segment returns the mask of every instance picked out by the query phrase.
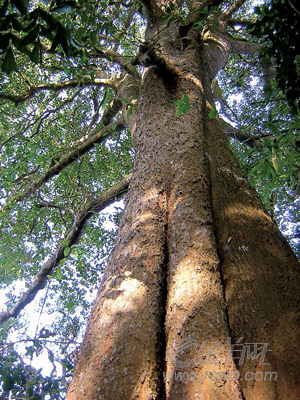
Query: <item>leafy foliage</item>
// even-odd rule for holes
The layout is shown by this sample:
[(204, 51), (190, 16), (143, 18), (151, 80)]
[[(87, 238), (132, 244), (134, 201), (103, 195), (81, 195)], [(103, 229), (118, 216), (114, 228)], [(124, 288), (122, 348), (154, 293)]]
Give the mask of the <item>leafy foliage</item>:
[[(59, 45), (61, 49), (67, 56), (78, 49), (71, 35), (70, 31), (58, 16), (62, 13), (71, 12), (75, 9), (76, 5), (73, 0), (67, 1), (62, 0), (50, 1), (46, 0), (37, 2), (33, 5), (29, 0), (5, 0), (0, 9), (0, 36), (2, 63), (2, 71), (8, 74), (19, 69), (15, 57), (17, 51), (27, 56), (36, 64), (42, 62), (42, 52), (43, 46), (49, 45), (49, 51), (55, 51)], [(43, 38), (47, 41), (44, 43), (40, 42)]]
[(299, 211), (299, 200), (298, 189), (300, 160), (299, 153), (299, 137), (300, 121), (297, 115), (290, 114), (288, 105), (282, 92), (277, 89), (273, 91), (268, 103), (266, 102), (263, 89), (264, 83), (259, 59), (255, 57), (248, 57), (233, 55), (223, 72), (218, 78), (222, 94), (222, 100), (219, 104), (220, 114), (233, 125), (238, 127), (246, 136), (241, 140), (233, 135), (230, 141), (232, 149), (237, 157), (246, 176), (258, 192), (264, 204), (269, 212), (290, 239), (295, 252), (299, 255), (299, 239), (297, 233), (299, 226), (297, 215)]
[(189, 112), (190, 108), (189, 98), (188, 95), (185, 94), (183, 97), (183, 99), (179, 99), (174, 102), (175, 105), (177, 106), (176, 111), (176, 117), (180, 116), (182, 114), (186, 114)]
[[(2, 389), (2, 398), (8, 398), (9, 393), (14, 398), (19, 399), (24, 398), (28, 398), (32, 400), (38, 400), (45, 397), (46, 395), (51, 396), (51, 399), (56, 400), (62, 399), (65, 391), (60, 384), (60, 379), (54, 376), (44, 377), (40, 371), (25, 363), (17, 352), (11, 347), (7, 347), (3, 352), (0, 361), (0, 378)], [(33, 345), (27, 348), (27, 352), (34, 351), (36, 347), (40, 347), (39, 341), (36, 341)]]
[(299, 20), (299, 6), (292, 0), (273, 0), (256, 9), (259, 18), (251, 32), (263, 41), (263, 47), (261, 52), (262, 58), (262, 63), (266, 65), (274, 58), (276, 63), (276, 79), (279, 87), (286, 95), (289, 103), (294, 113), (299, 112), (300, 102), (300, 54), (299, 37), (300, 33)]

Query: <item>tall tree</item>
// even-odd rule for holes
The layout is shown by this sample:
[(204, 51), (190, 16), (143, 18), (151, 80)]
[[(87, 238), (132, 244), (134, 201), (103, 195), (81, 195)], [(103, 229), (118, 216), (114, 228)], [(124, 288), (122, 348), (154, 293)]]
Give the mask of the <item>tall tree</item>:
[[(260, 172), (261, 181), (270, 185), (272, 191), (284, 182), (284, 189), (296, 196), (299, 165), (295, 149), (296, 117), (292, 117), (283, 109), (280, 92), (274, 93), (273, 104), (265, 105), (252, 70), (260, 71), (257, 42), (251, 41), (245, 27), (252, 23), (245, 1), (208, 1), (186, 2), (145, 1), (141, 3), (105, 2), (86, 3), (80, 12), (63, 13), (57, 8), (60, 24), (69, 24), (78, 52), (66, 58), (64, 42), (50, 45), (59, 34), (44, 39), (42, 27), (28, 44), (31, 59), (37, 42), (44, 59), (39, 76), (33, 68), (27, 69), (26, 52), (9, 47), (19, 70), (3, 82), (2, 97), (6, 116), (2, 121), (3, 164), (14, 168), (1, 174), (3, 182), (3, 265), (9, 268), (13, 257), (25, 261), (24, 271), (10, 269), (7, 277), (30, 276), (29, 269), (36, 271), (36, 276), (19, 299), (1, 314), (1, 323), (17, 316), (47, 282), (55, 270), (58, 281), (69, 276), (71, 272), (61, 264), (72, 253), (89, 219), (128, 190), (125, 207), (115, 242), (95, 302), (66, 399), (253, 399), (299, 399), (297, 344), (299, 340), (299, 265), (296, 257), (245, 177), (229, 146), (228, 137), (234, 138), (233, 149), (249, 160), (252, 171)], [(253, 103), (250, 112), (230, 102), (231, 89), (235, 86), (246, 89), (243, 101), (247, 107), (249, 101)], [(262, 103), (267, 113), (257, 121), (251, 116), (257, 103)], [(244, 116), (245, 131), (227, 122)], [(128, 139), (129, 131), (133, 142), (134, 162), (132, 175), (125, 176), (131, 168), (132, 154)], [(75, 271), (82, 278), (86, 272), (80, 262)], [(34, 243), (45, 244), (33, 257)], [(9, 137), (3, 136), (13, 117)], [(217, 117), (216, 101), (221, 113), (226, 121)], [(26, 241), (19, 243), (24, 231), (28, 233)], [(76, 290), (65, 282), (64, 290)], [(278, 131), (278, 121), (287, 132)], [(91, 274), (95, 274), (95, 264), (91, 263)], [(11, 256), (8, 245), (17, 251)], [(46, 225), (40, 224), (43, 216), (47, 219)], [(9, 102), (13, 102), (19, 107), (12, 109)]]

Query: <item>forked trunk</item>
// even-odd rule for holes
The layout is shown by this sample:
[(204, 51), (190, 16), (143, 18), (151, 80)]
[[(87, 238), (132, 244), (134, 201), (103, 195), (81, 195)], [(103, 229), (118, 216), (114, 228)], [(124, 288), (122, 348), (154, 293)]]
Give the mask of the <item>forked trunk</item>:
[[(135, 126), (132, 133), (136, 156), (134, 170), (118, 235), (94, 306), (72, 382), (67, 396), (67, 400), (185, 400), (198, 399), (202, 400), (241, 399), (251, 400), (298, 399), (296, 349), (297, 300), (298, 262), (277, 228), (258, 200), (255, 193), (243, 176), (228, 146), (217, 119), (207, 118), (211, 107), (210, 82), (205, 54), (192, 40), (184, 49), (174, 49), (173, 72), (150, 67), (144, 75)], [(188, 95), (191, 108), (187, 114), (176, 117), (174, 101), (183, 98), (184, 94)]]

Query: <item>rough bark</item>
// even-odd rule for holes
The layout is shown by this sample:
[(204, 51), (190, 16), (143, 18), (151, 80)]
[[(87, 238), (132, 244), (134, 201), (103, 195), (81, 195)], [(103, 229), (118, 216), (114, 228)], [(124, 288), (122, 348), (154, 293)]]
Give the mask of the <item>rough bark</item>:
[(240, 368), (241, 376), (244, 376), (246, 371), (251, 371), (259, 376), (271, 371), (277, 373), (277, 380), (270, 381), (266, 380), (241, 381), (245, 399), (298, 399), (300, 395), (298, 371), (300, 358), (299, 349), (299, 264), (295, 256), (274, 222), (263, 207), (254, 191), (243, 176), (233, 155), (228, 148), (226, 140), (218, 122), (208, 120), (206, 125), (207, 141), (207, 149), (209, 154), (212, 188), (212, 208), (214, 217), (225, 297), (228, 309), (230, 335), (234, 343), (242, 336), (245, 343), (268, 343), (268, 365), (255, 364), (252, 360), (246, 360)]
[[(136, 120), (131, 127), (136, 155), (133, 175), (117, 239), (92, 312), (73, 379), (66, 400), (133, 400), (247, 399), (297, 399), (300, 395), (297, 391), (297, 365), (295, 355), (297, 312), (297, 278), (299, 271), (296, 258), (239, 170), (218, 120), (210, 120), (207, 116), (212, 107), (211, 82), (216, 72), (225, 65), (231, 47), (225, 34), (218, 36), (206, 33), (201, 48), (195, 33), (191, 31), (182, 41), (178, 29), (165, 27), (160, 30), (161, 53), (164, 57), (163, 63), (154, 55), (151, 62), (159, 64), (147, 69), (142, 82)], [(233, 344), (240, 339), (252, 343), (269, 343), (267, 366), (248, 359), (240, 366), (234, 358), (234, 348), (228, 345), (230, 336)], [(278, 373), (278, 381), (253, 381), (249, 383), (242, 379), (245, 372), (267, 371), (267, 367)], [(184, 95), (188, 95), (191, 108), (188, 114), (175, 118), (175, 102)], [(216, 379), (216, 375), (229, 372), (232, 378)], [(179, 371), (194, 379), (176, 379)], [(149, 35), (155, 35), (156, 27), (152, 26)], [(239, 370), (241, 379), (236, 379)], [(151, 9), (151, 2), (145, 2)]]

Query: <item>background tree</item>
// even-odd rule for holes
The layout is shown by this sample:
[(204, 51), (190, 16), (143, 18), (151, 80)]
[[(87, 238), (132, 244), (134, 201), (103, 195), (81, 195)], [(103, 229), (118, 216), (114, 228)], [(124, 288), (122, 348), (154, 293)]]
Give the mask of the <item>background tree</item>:
[[(20, 397), (20, 388), (28, 398), (48, 392), (53, 399), (62, 396), (82, 333), (80, 329), (88, 315), (91, 298), (88, 293), (98, 286), (107, 255), (110, 251), (115, 232), (105, 228), (105, 216), (96, 214), (127, 192), (133, 161), (131, 135), (145, 123), (153, 133), (153, 124), (142, 96), (138, 107), (139, 90), (148, 98), (152, 92), (141, 86), (142, 66), (156, 68), (150, 83), (161, 96), (154, 101), (161, 105), (154, 113), (158, 121), (163, 113), (176, 126), (171, 133), (188, 130), (188, 124), (181, 125), (185, 118), (195, 127), (197, 97), (194, 86), (184, 86), (177, 69), (192, 62), (188, 50), (195, 41), (213, 47), (216, 37), (232, 45), (224, 60), (212, 50), (209, 65), (214, 74), (223, 67), (211, 84), (215, 102), (213, 103), (207, 81), (205, 86), (210, 107), (207, 111), (207, 129), (220, 132), (216, 117), (218, 107), (223, 126), (232, 147), (251, 183), (256, 186), (266, 207), (287, 233), (293, 246), (297, 246), (297, 193), (299, 185), (299, 159), (296, 151), (298, 127), (298, 115), (290, 115), (283, 95), (279, 90), (273, 91), (266, 102), (262, 88), (264, 84), (260, 58), (256, 55), (258, 46), (245, 27), (254, 22), (252, 9), (239, 2), (169, 3), (164, 9), (155, 3), (91, 2), (77, 6), (72, 2), (41, 3), (5, 2), (2, 8), (2, 70), (11, 76), (4, 75), (1, 84), (1, 205), (1, 280), (5, 285), (20, 279), (25, 283), (24, 292), (21, 296), (10, 288), (7, 309), (0, 317), (3, 323), (2, 396)], [(17, 345), (21, 340), (27, 344), (24, 357), (30, 365), (37, 353), (46, 352), (53, 367), (49, 386), (31, 382), (41, 373), (31, 368), (31, 375), (18, 359)], [(24, 317), (12, 321), (46, 284), (47, 288), (40, 301), (40, 310), (53, 316), (52, 324), (38, 322), (34, 332), (26, 335), (27, 323)], [(151, 292), (159, 321), (165, 320), (161, 282), (165, 282), (164, 274), (158, 269)], [(147, 381), (152, 380), (150, 389), (163, 399), (163, 355), (152, 376), (148, 373)], [(156, 250), (164, 257), (171, 256), (172, 243), (165, 243), (159, 234), (153, 242), (162, 244)], [(225, 148), (217, 150), (217, 137), (214, 142), (219, 159), (227, 157), (226, 143), (220, 139)], [(247, 246), (237, 242), (236, 253), (245, 260)], [(258, 398), (257, 392), (243, 386), (244, 398)], [(141, 151), (136, 138), (135, 149), (145, 163), (151, 155)], [(57, 361), (63, 366), (61, 383), (56, 385)], [(273, 392), (282, 397), (285, 389), (264, 389), (268, 399)], [(182, 64), (171, 64), (174, 50), (181, 54)], [(148, 184), (135, 176), (142, 197)], [(231, 232), (225, 239), (228, 248), (234, 247), (235, 237)], [(283, 271), (274, 272), (273, 291)], [(262, 254), (251, 249), (249, 258), (262, 258)], [(226, 187), (227, 178), (223, 176), (215, 186)], [(154, 163), (150, 162), (142, 175), (147, 177)], [(282, 360), (281, 370), (296, 369), (294, 362), (287, 368)], [(119, 218), (117, 209), (109, 218), (118, 223)], [(133, 219), (139, 209), (127, 207)], [(160, 233), (164, 225), (162, 216), (156, 227)], [(226, 268), (226, 255), (219, 249), (219, 254)], [(114, 375), (117, 394), (122, 384)], [(234, 387), (230, 397), (238, 396), (239, 388)], [(254, 339), (243, 329), (240, 336)], [(156, 143), (161, 152), (165, 138)], [(295, 382), (289, 378), (281, 377), (281, 382)], [(297, 395), (291, 384), (290, 398)], [(157, 339), (164, 348), (164, 339), (162, 335)], [(207, 145), (207, 151), (212, 157), (214, 150)], [(236, 272), (235, 283), (239, 289), (239, 276)], [(202, 166), (196, 164), (195, 175), (201, 170)], [(157, 155), (155, 163), (159, 166), (162, 159)], [(168, 196), (160, 201), (165, 208)], [(287, 311), (293, 312), (294, 299)], [(241, 311), (233, 308), (234, 314), (243, 315)], [(211, 387), (207, 387), (201, 393), (210, 393)], [(20, 332), (18, 337), (11, 337), (14, 331)], [(113, 394), (110, 383), (108, 398)], [(43, 61), (39, 67), (29, 62), (33, 63)], [(16, 25), (21, 17), (23, 26)], [(220, 247), (221, 240), (217, 232), (217, 240)], [(157, 263), (167, 265), (166, 259)]]

